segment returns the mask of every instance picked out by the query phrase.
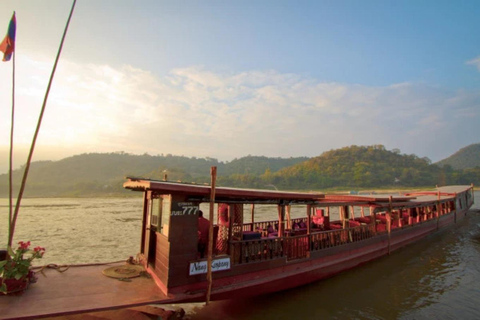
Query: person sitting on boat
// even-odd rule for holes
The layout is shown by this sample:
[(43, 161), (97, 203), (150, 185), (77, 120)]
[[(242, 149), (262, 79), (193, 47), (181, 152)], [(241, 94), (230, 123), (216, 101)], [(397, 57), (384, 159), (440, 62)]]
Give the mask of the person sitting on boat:
[(198, 224), (198, 251), (200, 254), (200, 258), (204, 258), (204, 257), (208, 242), (210, 224), (209, 220), (208, 220), (203, 217), (203, 213), (200, 209), (199, 211)]

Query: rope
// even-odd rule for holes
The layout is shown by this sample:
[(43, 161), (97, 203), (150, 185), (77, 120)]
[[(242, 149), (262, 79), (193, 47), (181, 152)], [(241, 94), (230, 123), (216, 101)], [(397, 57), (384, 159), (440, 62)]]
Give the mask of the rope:
[(39, 271), (35, 272), (36, 273), (40, 272), (43, 276), (47, 277), (44, 272), (45, 269), (53, 269), (61, 273), (62, 273), (68, 270), (70, 266), (68, 265), (59, 265), (61, 266), (54, 264), (49, 264), (41, 267)]
[(137, 265), (141, 263), (132, 257), (129, 257), (126, 261), (124, 260), (113, 261), (107, 262), (92, 263), (74, 264), (69, 264), (71, 265), (65, 264), (60, 265), (53, 263), (47, 264), (43, 266), (37, 266), (30, 268), (36, 273), (40, 272), (42, 274), (46, 277), (44, 270), (48, 269), (52, 269), (62, 273), (66, 271), (70, 268), (80, 267), (99, 266), (103, 266), (111, 264), (117, 264), (115, 263), (125, 262), (129, 264), (132, 264)]
[[(44, 272), (44, 270), (48, 269), (52, 269), (57, 271), (58, 272), (62, 273), (67, 271), (70, 267), (75, 267), (96, 266), (116, 264), (122, 262), (126, 262), (127, 264), (136, 265), (141, 265), (140, 259), (139, 259), (137, 254), (137, 259), (136, 259), (131, 256), (126, 260), (120, 260), (111, 262), (99, 263), (76, 264), (66, 265), (49, 264), (41, 266), (35, 266), (31, 268), (36, 273), (40, 272), (43, 276), (47, 277)], [(149, 277), (147, 275), (143, 275), (145, 277)]]

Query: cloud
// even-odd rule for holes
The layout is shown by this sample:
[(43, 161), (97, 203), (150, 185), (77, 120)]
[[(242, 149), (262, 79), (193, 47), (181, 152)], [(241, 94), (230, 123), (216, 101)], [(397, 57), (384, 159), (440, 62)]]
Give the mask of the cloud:
[[(474, 142), (471, 134), (480, 122), (480, 94), (464, 90), (454, 91), (422, 84), (404, 83), (381, 87), (326, 82), (296, 74), (284, 74), (271, 70), (257, 70), (234, 73), (209, 71), (201, 67), (174, 69), (164, 77), (127, 65), (116, 68), (108, 65), (84, 65), (62, 60), (56, 74), (40, 135), (36, 152), (46, 159), (55, 159), (59, 150), (70, 153), (123, 151), (140, 154), (173, 154), (202, 157), (208, 156), (228, 160), (250, 154), (287, 157), (294, 156), (316, 156), (327, 150), (352, 145), (384, 144), (388, 148), (400, 148), (402, 152), (437, 158), (451, 154), (467, 144)], [(49, 61), (36, 61), (23, 56), (23, 69), (19, 72), (18, 95), (18, 111), (15, 140), (17, 145), (26, 149), (30, 143), (49, 74)], [(8, 107), (1, 110), (1, 150), (8, 146), (9, 128)], [(1, 105), (8, 105), (8, 90), (0, 92)], [(1, 71), (0, 76), (5, 79), (5, 71)]]
[(466, 62), (466, 64), (472, 65), (476, 66), (479, 71), (480, 71), (480, 56), (479, 56), (475, 58)]

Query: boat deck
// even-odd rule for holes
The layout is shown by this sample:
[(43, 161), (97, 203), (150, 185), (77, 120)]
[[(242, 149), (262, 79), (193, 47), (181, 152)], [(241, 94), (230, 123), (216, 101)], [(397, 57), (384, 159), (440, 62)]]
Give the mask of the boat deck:
[(123, 281), (103, 275), (102, 270), (114, 266), (120, 266), (126, 263), (122, 263), (95, 265), (72, 266), (65, 272), (61, 273), (54, 269), (43, 269), (44, 275), (37, 273), (38, 281), (30, 286), (26, 291), (18, 295), (0, 296), (0, 319), (28, 319), (72, 314), (86, 312), (108, 310), (152, 304), (158, 304), (169, 303), (172, 299), (163, 294), (152, 279), (142, 276), (130, 279), (132, 281)]

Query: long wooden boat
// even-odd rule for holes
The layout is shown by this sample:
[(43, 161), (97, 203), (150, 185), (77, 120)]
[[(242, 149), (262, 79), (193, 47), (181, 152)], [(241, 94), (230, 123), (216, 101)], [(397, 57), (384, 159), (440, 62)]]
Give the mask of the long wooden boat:
[[(226, 299), (258, 295), (292, 288), (323, 279), (385, 255), (456, 223), (464, 217), (474, 201), (473, 186), (438, 187), (435, 191), (406, 194), (401, 196), (365, 195), (327, 195), (319, 193), (308, 193), (228, 188), (215, 188), (215, 216), (211, 224), (213, 232), (212, 278), (210, 300)], [(209, 211), (211, 186), (160, 181), (138, 178), (127, 178), (124, 188), (144, 192), (143, 218), (140, 259), (163, 293), (177, 302), (205, 301), (208, 286), (207, 277), (207, 260), (199, 251), (199, 211)]]
[[(216, 213), (212, 220), (213, 252), (211, 273), (207, 273), (207, 259), (198, 252), (199, 225), (205, 227), (205, 220), (200, 224), (199, 211), (210, 211), (212, 187), (207, 186), (132, 178), (128, 178), (123, 187), (144, 193), (140, 256), (133, 263), (140, 261), (151, 277), (144, 275), (127, 282), (104, 276), (105, 268), (121, 271), (130, 266), (131, 260), (104, 264), (70, 265), (67, 272), (58, 272), (48, 266), (37, 271), (44, 275), (23, 294), (0, 297), (0, 319), (32, 319), (92, 312), (113, 312), (112, 319), (120, 317), (112, 310), (121, 309), (127, 312), (146, 312), (141, 306), (150, 305), (212, 300), (251, 296), (283, 290), (326, 278), (388, 254), (395, 250), (454, 224), (463, 218), (474, 201), (473, 186), (454, 186), (438, 188), (434, 191), (396, 196), (368, 195), (327, 195), (319, 193), (309, 193), (227, 188), (214, 188), (215, 196), (212, 208)], [(212, 278), (210, 296), (208, 290)]]

